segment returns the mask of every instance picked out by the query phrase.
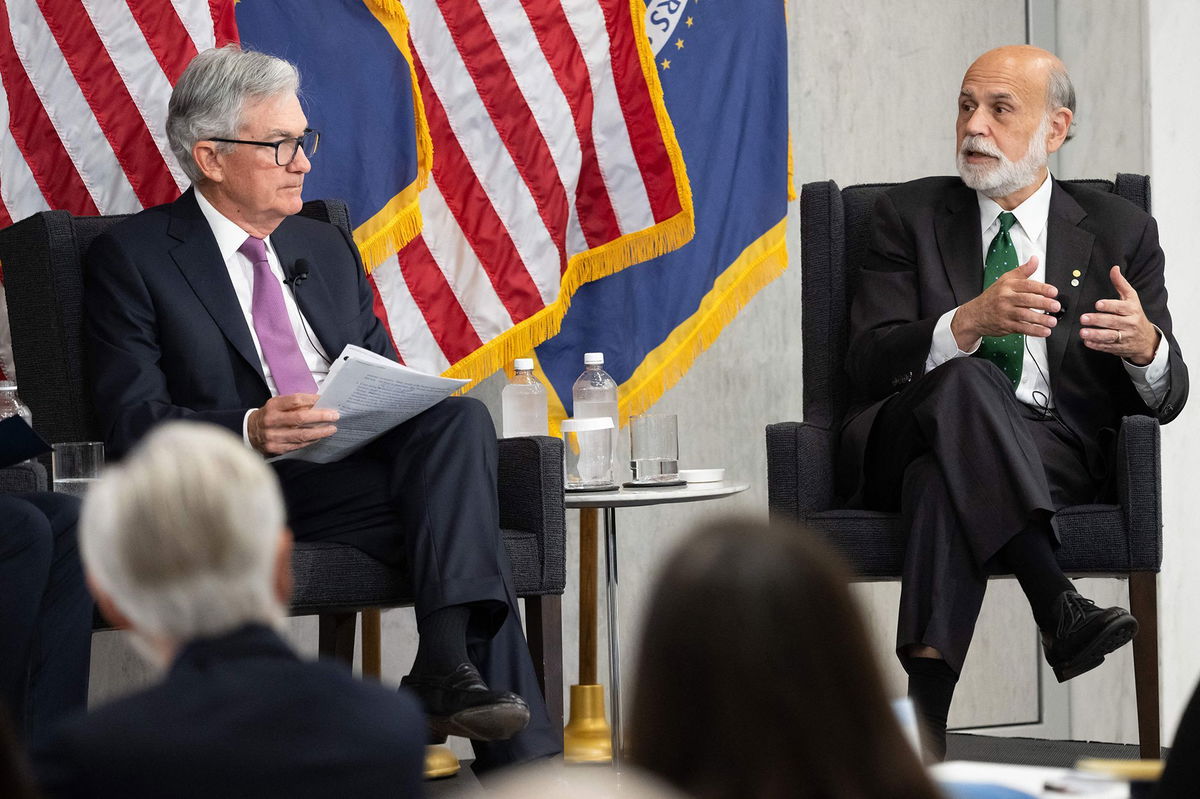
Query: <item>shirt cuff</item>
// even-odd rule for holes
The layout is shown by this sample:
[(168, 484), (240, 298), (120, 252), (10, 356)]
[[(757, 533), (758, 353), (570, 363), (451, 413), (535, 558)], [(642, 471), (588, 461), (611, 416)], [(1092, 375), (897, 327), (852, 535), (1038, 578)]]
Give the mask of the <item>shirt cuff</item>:
[(927, 373), (948, 360), (973, 355), (978, 349), (982, 339), (977, 340), (973, 348), (969, 351), (965, 352), (959, 349), (951, 328), (951, 323), (958, 308), (954, 308), (942, 315), (936, 324), (932, 336), (930, 349), (925, 364), (925, 372)]
[(246, 446), (253, 449), (253, 446), (250, 441), (248, 431), (248, 422), (251, 414), (257, 409), (253, 408), (247, 411), (243, 419), (242, 431), (243, 433), (243, 441)]
[(1170, 345), (1162, 331), (1155, 325), (1159, 338), (1159, 345), (1152, 361), (1144, 366), (1136, 365), (1125, 359), (1120, 360), (1139, 395), (1148, 407), (1152, 409), (1157, 408), (1170, 389), (1169, 359)]

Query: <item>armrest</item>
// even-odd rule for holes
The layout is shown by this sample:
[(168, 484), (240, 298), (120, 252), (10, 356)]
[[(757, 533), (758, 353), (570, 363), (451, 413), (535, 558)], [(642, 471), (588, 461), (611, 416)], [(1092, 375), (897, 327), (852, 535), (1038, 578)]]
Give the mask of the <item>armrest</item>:
[(1162, 559), (1162, 521), (1160, 443), (1160, 425), (1157, 419), (1145, 416), (1129, 416), (1124, 418), (1118, 436), (1115, 464), (1118, 501), (1124, 514), (1129, 536), (1128, 542), (1131, 568), (1159, 570)]
[(7, 494), (27, 493), (47, 490), (47, 477), (45, 468), (35, 460), (0, 469), (0, 493)]
[(543, 560), (543, 585), (548, 593), (561, 593), (565, 586), (565, 540), (566, 534), (562, 441), (545, 435), (499, 439), (498, 493), (501, 528), (529, 531), (537, 537)]
[(783, 422), (767, 426), (768, 499), (771, 517), (798, 521), (804, 514), (831, 509), (834, 503), (834, 458), (835, 434), (830, 430), (811, 423)]

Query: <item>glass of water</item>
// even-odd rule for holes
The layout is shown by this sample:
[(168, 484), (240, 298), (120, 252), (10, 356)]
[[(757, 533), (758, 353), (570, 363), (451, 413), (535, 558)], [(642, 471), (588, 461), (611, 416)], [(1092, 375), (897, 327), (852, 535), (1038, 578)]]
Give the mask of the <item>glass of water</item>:
[(52, 463), (53, 489), (55, 493), (64, 493), (82, 497), (91, 483), (98, 481), (104, 462), (104, 448), (102, 442), (66, 442), (53, 445)]
[(673, 414), (643, 414), (632, 418), (630, 423), (631, 469), (634, 483), (647, 484), (678, 481), (678, 441), (677, 416)]

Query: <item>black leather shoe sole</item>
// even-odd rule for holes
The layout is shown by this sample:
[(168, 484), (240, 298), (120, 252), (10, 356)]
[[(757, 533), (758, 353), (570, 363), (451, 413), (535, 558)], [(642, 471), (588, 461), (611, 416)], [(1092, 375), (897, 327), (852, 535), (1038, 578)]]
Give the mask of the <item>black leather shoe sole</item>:
[(511, 702), (506, 701), (463, 709), (449, 716), (427, 716), (427, 722), (431, 734), (443, 738), (448, 735), (454, 735), (480, 741), (496, 741), (507, 740), (525, 728), (530, 720), (529, 707), (523, 703)]
[(1105, 656), (1132, 640), (1138, 629), (1138, 624), (1134, 617), (1126, 613), (1115, 619), (1099, 631), (1092, 641), (1069, 660), (1061, 664), (1052, 665), (1057, 681), (1062, 683), (1093, 669), (1102, 663)]

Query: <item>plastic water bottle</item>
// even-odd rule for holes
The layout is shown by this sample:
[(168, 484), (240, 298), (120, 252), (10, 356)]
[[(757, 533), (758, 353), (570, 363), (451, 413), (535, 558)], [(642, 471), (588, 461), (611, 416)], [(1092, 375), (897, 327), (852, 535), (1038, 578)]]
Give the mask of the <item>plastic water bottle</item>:
[(502, 424), (504, 437), (512, 437), (548, 434), (548, 411), (546, 390), (533, 372), (534, 364), (532, 358), (519, 358), (514, 361), (515, 374), (511, 380), (502, 390)]
[(603, 369), (604, 359), (603, 353), (585, 353), (584, 360), (585, 370), (575, 382), (572, 391), (574, 415), (576, 419), (608, 416), (612, 419), (613, 427), (610, 435), (609, 460), (615, 467), (615, 454), (618, 431), (618, 387), (612, 377)]
[(20, 416), (32, 428), (32, 414), (30, 408), (22, 402), (17, 393), (17, 383), (10, 381), (0, 381), (0, 419), (16, 416)]

